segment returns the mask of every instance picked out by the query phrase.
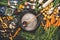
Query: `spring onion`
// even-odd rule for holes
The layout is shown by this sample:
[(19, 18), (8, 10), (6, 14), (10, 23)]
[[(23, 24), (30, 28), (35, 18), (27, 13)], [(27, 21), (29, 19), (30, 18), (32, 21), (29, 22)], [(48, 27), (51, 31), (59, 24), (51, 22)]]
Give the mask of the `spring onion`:
[(53, 0), (49, 0), (43, 4), (42, 7), (44, 8), (50, 4)]
[(44, 0), (42, 0), (37, 1), (39, 2), (40, 5), (43, 1)]

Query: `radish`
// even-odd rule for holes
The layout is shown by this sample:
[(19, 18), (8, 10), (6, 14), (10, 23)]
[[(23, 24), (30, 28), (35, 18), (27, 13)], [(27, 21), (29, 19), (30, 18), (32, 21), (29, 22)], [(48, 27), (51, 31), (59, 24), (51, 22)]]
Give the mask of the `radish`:
[(50, 4), (53, 0), (49, 0), (43, 4), (42, 7), (44, 8)]
[(60, 10), (60, 2), (58, 5), (58, 10)]
[(10, 6), (10, 1), (8, 0), (8, 6)]
[(60, 6), (58, 8), (60, 11)]

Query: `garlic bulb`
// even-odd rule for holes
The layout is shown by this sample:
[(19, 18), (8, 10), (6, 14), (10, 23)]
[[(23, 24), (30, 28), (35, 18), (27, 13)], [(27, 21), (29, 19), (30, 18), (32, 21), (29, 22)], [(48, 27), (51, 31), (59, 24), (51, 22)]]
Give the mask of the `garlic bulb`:
[(12, 21), (10, 25), (9, 23), (9, 28), (11, 29), (15, 29), (15, 25), (17, 25), (13, 22)]
[(26, 6), (26, 8), (31, 8), (28, 6)]
[(32, 6), (32, 9), (35, 9), (35, 6)]

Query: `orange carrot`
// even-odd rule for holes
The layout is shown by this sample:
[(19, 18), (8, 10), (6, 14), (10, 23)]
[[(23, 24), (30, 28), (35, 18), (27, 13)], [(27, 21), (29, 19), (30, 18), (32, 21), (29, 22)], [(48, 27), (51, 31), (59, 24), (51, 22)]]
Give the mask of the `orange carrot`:
[(51, 26), (51, 22), (49, 20), (49, 28)]
[(47, 18), (45, 27), (49, 27), (50, 26), (50, 22)]
[(56, 26), (60, 26), (60, 18), (58, 21), (58, 25)]
[(53, 24), (56, 20), (55, 21), (55, 16), (53, 15), (51, 15), (51, 24)]
[(57, 22), (53, 25), (56, 26), (57, 26), (59, 22), (58, 19)]
[(46, 24), (44, 28), (46, 31), (47, 29), (48, 28), (51, 26), (50, 20), (49, 22), (49, 19), (46, 20)]

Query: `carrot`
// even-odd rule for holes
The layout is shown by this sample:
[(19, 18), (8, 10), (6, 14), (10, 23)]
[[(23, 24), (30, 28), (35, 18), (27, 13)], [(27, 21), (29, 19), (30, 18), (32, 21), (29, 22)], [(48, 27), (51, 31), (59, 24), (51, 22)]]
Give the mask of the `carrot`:
[(49, 28), (51, 26), (51, 22), (49, 20)]
[(58, 21), (58, 25), (56, 26), (60, 26), (60, 18)]
[(52, 24), (56, 21), (54, 15), (51, 15), (51, 24)]
[(3, 24), (3, 20), (0, 16), (0, 20)]
[(56, 26), (57, 26), (59, 22), (58, 19), (57, 22), (53, 25)]
[(19, 7), (19, 9), (23, 9), (24, 7), (25, 6), (21, 4)]
[(14, 18), (12, 16), (8, 16), (8, 17), (10, 20)]
[(49, 27), (50, 25), (50, 23), (48, 19), (47, 19), (45, 27)]
[(48, 24), (48, 20), (46, 20), (46, 24), (44, 28), (46, 30), (47, 30)]
[(13, 37), (13, 38), (17, 36), (15, 35), (19, 35), (18, 34), (21, 29), (22, 28), (18, 28), (18, 29), (15, 33)]
[(48, 27), (49, 28), (51, 25), (50, 21), (47, 19), (46, 24), (44, 28), (46, 31)]

